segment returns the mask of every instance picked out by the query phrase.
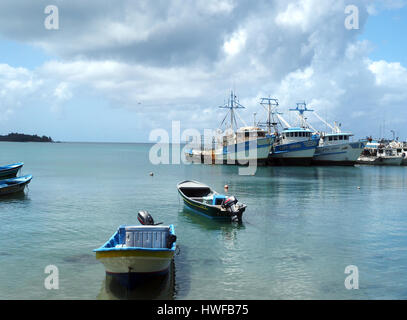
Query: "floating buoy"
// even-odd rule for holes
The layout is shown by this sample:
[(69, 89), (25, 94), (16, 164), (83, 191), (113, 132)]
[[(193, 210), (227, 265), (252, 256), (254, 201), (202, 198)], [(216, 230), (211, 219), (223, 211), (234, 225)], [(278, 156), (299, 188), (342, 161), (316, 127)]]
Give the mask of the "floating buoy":
[(152, 176), (155, 174), (152, 172), (150, 172), (149, 175)]
[(361, 187), (359, 186), (356, 188), (361, 189)]
[(227, 183), (224, 187), (225, 190), (228, 190), (228, 186)]

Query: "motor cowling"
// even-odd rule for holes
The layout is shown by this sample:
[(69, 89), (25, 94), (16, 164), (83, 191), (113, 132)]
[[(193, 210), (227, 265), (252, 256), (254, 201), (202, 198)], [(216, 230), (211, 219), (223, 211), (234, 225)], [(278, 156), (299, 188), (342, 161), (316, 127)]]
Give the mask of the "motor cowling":
[(154, 225), (154, 219), (152, 217), (147, 211), (143, 210), (138, 212), (138, 217), (137, 217), (139, 222), (143, 225)]
[(225, 209), (230, 212), (230, 214), (232, 221), (241, 221), (243, 212), (245, 211), (246, 205), (239, 203), (235, 196), (231, 196), (224, 200), (221, 206)]
[(222, 206), (222, 207), (227, 209), (232, 207), (232, 206), (238, 202), (238, 201), (235, 196), (231, 196), (227, 198), (223, 201)]

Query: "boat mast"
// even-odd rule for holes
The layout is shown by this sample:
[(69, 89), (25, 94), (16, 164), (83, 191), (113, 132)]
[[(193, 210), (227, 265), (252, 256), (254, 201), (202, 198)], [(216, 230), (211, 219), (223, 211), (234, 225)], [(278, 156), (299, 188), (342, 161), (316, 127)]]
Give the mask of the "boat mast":
[[(228, 102), (229, 103), (223, 106), (219, 106), (219, 108), (229, 109), (230, 115), (230, 127), (232, 131), (236, 131), (237, 129), (237, 123), (235, 115), (235, 109), (239, 109), (246, 108), (240, 104), (237, 99), (236, 95), (231, 91), (230, 97)], [(236, 130), (233, 130), (233, 123), (235, 123)], [(224, 119), (221, 124), (222, 126), (222, 124), (225, 119)]]
[(267, 128), (267, 131), (270, 136), (271, 132), (272, 126), (277, 135), (278, 133), (277, 123), (274, 119), (274, 114), (278, 114), (277, 110), (276, 110), (279, 104), (278, 99), (274, 98), (261, 98), (260, 104), (264, 107), (265, 107), (268, 113), (268, 116), (267, 121), (265, 124)]
[(315, 110), (309, 109), (308, 110), (306, 103), (304, 102), (300, 102), (302, 103), (296, 103), (297, 107), (293, 109), (288, 109), (291, 111), (297, 111), (300, 119), (300, 127), (304, 128), (305, 129), (309, 127), (315, 131), (317, 131), (308, 124), (304, 115), (305, 112), (312, 112)]

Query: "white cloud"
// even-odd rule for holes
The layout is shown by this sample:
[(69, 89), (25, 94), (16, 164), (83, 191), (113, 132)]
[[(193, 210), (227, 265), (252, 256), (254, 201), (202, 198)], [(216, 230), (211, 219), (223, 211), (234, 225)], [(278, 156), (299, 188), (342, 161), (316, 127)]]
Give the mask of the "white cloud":
[(185, 121), (189, 126), (204, 127), (215, 127), (223, 117), (216, 108), (227, 98), (230, 89), (234, 88), (247, 108), (241, 112), (245, 119), (252, 119), (252, 114), (259, 111), (258, 98), (265, 96), (276, 96), (285, 110), (304, 100), (332, 120), (339, 120), (346, 127), (363, 136), (369, 134), (369, 128), (377, 119), (377, 111), (385, 106), (390, 110), (404, 110), (406, 70), (399, 62), (373, 61), (367, 59), (372, 46), (366, 41), (358, 41), (357, 37), (362, 31), (369, 14), (376, 13), (384, 7), (388, 8), (402, 5), (394, 2), (373, 3), (362, 0), (352, 1), (358, 6), (360, 30), (347, 30), (344, 26), (344, 8), (348, 2), (343, 0), (257, 1), (201, 1), (187, 2), (179, 0), (150, 2), (142, 0), (112, 4), (107, 1), (61, 4), (60, 31), (52, 33), (37, 30), (29, 9), (22, 12), (28, 16), (23, 31), (4, 9), (0, 30), (9, 37), (40, 46), (57, 57), (34, 70), (0, 65), (0, 111), (10, 116), (30, 99), (58, 103), (52, 110), (57, 111), (69, 100), (82, 95), (94, 96), (106, 100), (114, 107), (133, 111), (147, 121), (140, 121), (146, 126), (162, 125), (172, 119)]
[(407, 69), (402, 66), (399, 62), (387, 62), (383, 60), (378, 61), (372, 61), (369, 65), (369, 70), (375, 75), (376, 79), (376, 83), (378, 86), (382, 86), (400, 88), (407, 85)]
[(247, 34), (245, 30), (240, 30), (234, 33), (233, 33), (230, 39), (224, 43), (223, 48), (223, 49), (227, 55), (232, 56), (233, 56), (239, 53), (244, 47), (246, 43), (247, 38)]

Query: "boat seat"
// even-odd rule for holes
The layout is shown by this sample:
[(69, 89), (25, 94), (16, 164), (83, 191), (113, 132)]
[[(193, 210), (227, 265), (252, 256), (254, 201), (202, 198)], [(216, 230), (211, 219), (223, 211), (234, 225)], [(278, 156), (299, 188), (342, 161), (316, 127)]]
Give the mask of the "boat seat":
[(126, 247), (152, 248), (166, 248), (169, 231), (168, 227), (157, 227), (153, 226), (149, 227), (142, 226), (134, 226), (130, 227), (125, 227), (125, 241)]
[(225, 195), (214, 195), (213, 198), (213, 203), (211, 204), (216, 205), (221, 205), (223, 201), (227, 198)]

